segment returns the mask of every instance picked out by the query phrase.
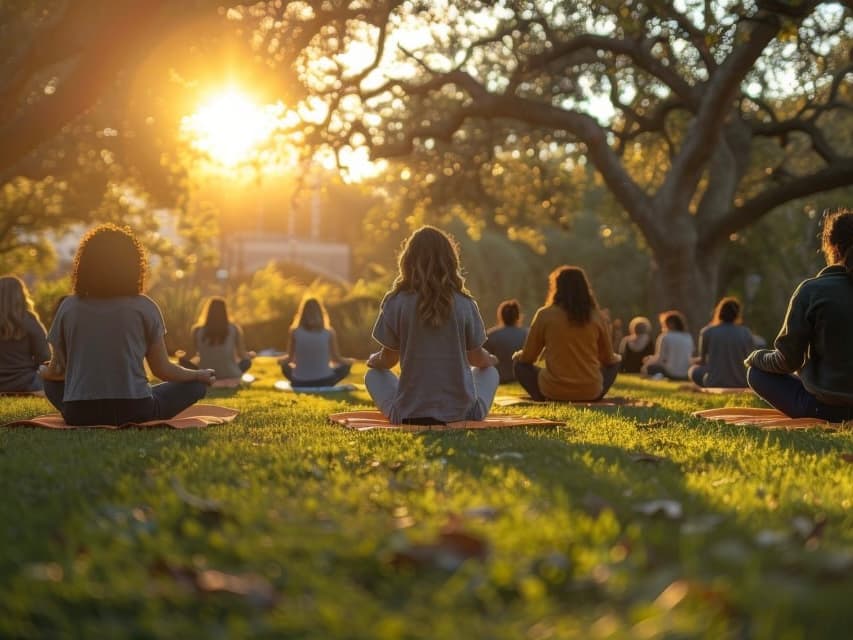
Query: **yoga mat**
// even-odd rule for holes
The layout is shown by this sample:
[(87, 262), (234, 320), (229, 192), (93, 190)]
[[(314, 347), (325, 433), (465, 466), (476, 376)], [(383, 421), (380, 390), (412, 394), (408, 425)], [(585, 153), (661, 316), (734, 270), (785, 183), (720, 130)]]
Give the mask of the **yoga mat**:
[(275, 390), (279, 391), (299, 393), (331, 393), (357, 390), (366, 388), (362, 385), (352, 384), (339, 384), (334, 386), (312, 387), (293, 387), (289, 381), (285, 380), (279, 380), (274, 383)]
[(114, 430), (135, 427), (145, 428), (156, 427), (168, 427), (176, 429), (201, 428), (212, 425), (230, 422), (239, 414), (238, 410), (214, 405), (194, 405), (170, 419), (154, 420), (141, 423), (130, 423), (118, 426), (110, 425), (95, 425), (79, 427), (66, 424), (60, 413), (56, 413), (43, 415), (28, 419), (17, 420), (1, 425), (3, 427), (17, 427), (24, 426), (54, 429), (85, 429), (98, 428)]
[(553, 421), (540, 418), (518, 415), (491, 415), (480, 421), (461, 421), (435, 425), (391, 424), (380, 411), (359, 411), (336, 413), (329, 416), (329, 420), (346, 428), (358, 431), (385, 430), (412, 432), (466, 430), (524, 427), (554, 427), (563, 426), (565, 422)]
[(580, 401), (576, 402), (552, 400), (537, 401), (528, 396), (505, 396), (499, 395), (494, 398), (493, 405), (503, 407), (521, 405), (538, 405), (554, 403), (561, 404), (566, 404), (581, 407), (612, 407), (617, 406), (640, 407), (654, 407), (654, 403), (646, 400), (634, 399), (619, 396), (607, 397), (597, 401)]
[(749, 394), (753, 391), (748, 387), (743, 388), (737, 387), (728, 388), (726, 387), (703, 387), (693, 384), (683, 384), (678, 387), (678, 391), (686, 391), (716, 395), (743, 394)]
[(4, 396), (15, 397), (45, 397), (44, 391), (39, 390), (37, 391), (0, 391), (0, 397), (6, 397)]
[(764, 430), (802, 430), (811, 429), (838, 430), (842, 425), (815, 418), (791, 418), (780, 411), (770, 408), (728, 407), (702, 410), (694, 412), (693, 415), (704, 419), (742, 426), (754, 426)]

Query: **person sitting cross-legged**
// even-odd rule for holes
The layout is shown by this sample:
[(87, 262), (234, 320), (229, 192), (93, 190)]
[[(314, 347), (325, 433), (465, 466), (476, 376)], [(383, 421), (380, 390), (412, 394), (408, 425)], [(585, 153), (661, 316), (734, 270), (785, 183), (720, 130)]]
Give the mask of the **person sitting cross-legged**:
[[(549, 278), (550, 288), (546, 305), (536, 312), (523, 348), (514, 357), (514, 369), (517, 380), (534, 400), (593, 401), (603, 398), (615, 380), (621, 358), (613, 352), (610, 329), (594, 298), (584, 271), (580, 267), (564, 266), (553, 271)], [(544, 352), (545, 368), (534, 365)]]

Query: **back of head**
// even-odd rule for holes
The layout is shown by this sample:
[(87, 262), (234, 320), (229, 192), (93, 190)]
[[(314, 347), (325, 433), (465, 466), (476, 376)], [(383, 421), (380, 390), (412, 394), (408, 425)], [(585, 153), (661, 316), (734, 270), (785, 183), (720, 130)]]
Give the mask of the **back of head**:
[(640, 316), (632, 318), (629, 324), (629, 333), (632, 335), (647, 335), (651, 333), (652, 326), (648, 318)]
[(593, 309), (597, 309), (597, 304), (593, 295), (585, 273), (580, 267), (572, 266), (560, 266), (549, 275), (549, 290), (547, 302), (560, 307), (565, 311), (570, 321), (579, 324), (584, 324), (590, 321)]
[(209, 344), (222, 344), (228, 336), (229, 322), (226, 303), (224, 299), (218, 296), (209, 298), (205, 306), (205, 311), (203, 312), (204, 320), (202, 327), (202, 337), (204, 341)]
[(23, 321), (27, 312), (34, 313), (33, 303), (29, 296), (26, 286), (22, 280), (15, 276), (2, 276), (0, 280), (0, 340), (16, 340), (24, 337)]
[(738, 299), (734, 297), (727, 297), (720, 300), (717, 305), (714, 312), (714, 324), (729, 323), (734, 323), (740, 320), (741, 305)]
[(853, 210), (842, 208), (824, 211), (824, 218), (822, 236), (822, 248), (828, 264), (840, 264), (844, 266), (849, 276), (853, 279)]
[(399, 272), (392, 287), (391, 294), (406, 291), (418, 294), (418, 312), (421, 319), (428, 326), (441, 326), (450, 315), (453, 304), (453, 297), (456, 292), (468, 295), (460, 269), (458, 249), (452, 238), (440, 229), (430, 226), (423, 226), (412, 233), (405, 242), (399, 258)]
[(75, 256), (72, 277), (72, 289), (74, 294), (81, 297), (106, 298), (140, 295), (143, 291), (147, 267), (144, 249), (130, 230), (113, 224), (105, 224), (94, 228), (84, 235)]
[(686, 317), (678, 310), (669, 310), (660, 314), (659, 319), (662, 328), (670, 331), (685, 332), (687, 329)]
[(319, 331), (328, 328), (329, 324), (326, 310), (317, 298), (307, 297), (302, 300), (292, 328), (301, 328), (310, 331)]
[(498, 308), (498, 321), (505, 326), (513, 326), (517, 325), (520, 319), (520, 305), (518, 301), (514, 299), (502, 301)]

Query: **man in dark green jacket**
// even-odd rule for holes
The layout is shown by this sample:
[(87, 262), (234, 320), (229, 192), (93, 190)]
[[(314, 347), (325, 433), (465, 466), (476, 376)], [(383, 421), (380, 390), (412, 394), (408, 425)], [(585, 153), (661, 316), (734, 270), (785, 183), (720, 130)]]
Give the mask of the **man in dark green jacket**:
[(828, 265), (815, 277), (802, 282), (792, 296), (784, 323), (772, 349), (753, 351), (745, 361), (749, 386), (767, 402), (791, 417), (814, 417), (836, 422), (853, 419), (853, 211), (843, 210), (828, 215), (824, 221), (823, 248)]

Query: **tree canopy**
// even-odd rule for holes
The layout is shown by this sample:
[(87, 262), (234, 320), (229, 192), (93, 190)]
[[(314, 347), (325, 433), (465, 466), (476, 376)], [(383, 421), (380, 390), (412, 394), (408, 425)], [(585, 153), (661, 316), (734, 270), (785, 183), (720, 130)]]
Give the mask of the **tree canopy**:
[[(447, 183), (462, 187), (449, 192), (492, 215), (505, 198), (493, 196), (519, 159), (545, 164), (554, 158), (570, 164), (588, 160), (644, 237), (657, 260), (670, 303), (682, 306), (698, 297), (703, 316), (715, 296), (721, 253), (729, 239), (781, 204), (853, 183), (852, 11), (850, 2), (737, 0), (527, 2), (408, 2), (266, 2), (244, 7), (234, 15), (253, 24), (258, 50), (275, 51), (275, 44), (334, 6), (339, 11), (292, 63), (304, 92), (304, 141), (345, 151), (367, 146), (373, 158), (406, 158), (431, 195), (448, 194)], [(576, 203), (561, 196), (560, 172), (534, 201), (537, 213), (559, 221)]]

